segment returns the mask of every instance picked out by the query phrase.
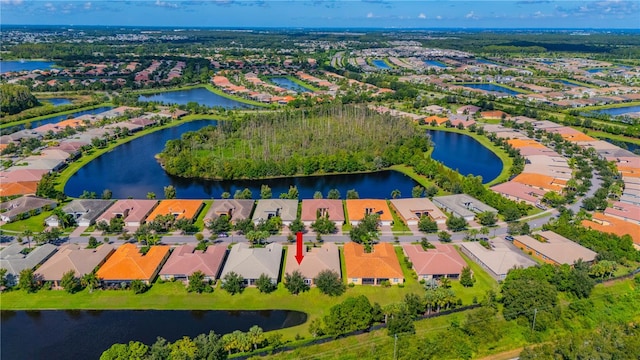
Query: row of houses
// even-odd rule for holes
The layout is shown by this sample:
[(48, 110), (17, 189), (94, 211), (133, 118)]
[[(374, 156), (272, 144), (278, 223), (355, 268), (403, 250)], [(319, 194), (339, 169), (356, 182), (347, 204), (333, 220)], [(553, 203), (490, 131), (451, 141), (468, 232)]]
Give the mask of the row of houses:
[[(368, 214), (378, 214), (382, 226), (390, 226), (393, 221), (392, 208), (407, 225), (416, 225), (422, 215), (428, 216), (439, 224), (444, 224), (448, 217), (432, 202), (426, 198), (390, 199), (390, 208), (386, 200), (370, 199), (352, 199), (344, 200), (324, 199), (302, 199), (301, 220), (308, 226), (321, 217), (327, 217), (337, 225), (343, 225), (348, 214), (351, 225), (356, 225)], [(132, 227), (139, 226), (146, 221), (152, 221), (162, 215), (172, 215), (177, 219), (195, 220), (204, 207), (204, 200), (168, 199), (164, 200), (132, 199), (111, 200), (91, 199), (76, 199), (60, 208), (65, 213), (72, 216), (78, 225), (86, 227), (102, 221), (108, 223), (115, 217), (123, 219), (125, 226)], [(233, 222), (250, 218), (257, 224), (276, 216), (280, 217), (284, 225), (288, 226), (297, 218), (298, 200), (278, 199), (245, 200), (241, 199), (215, 199), (204, 218), (210, 220), (225, 215)], [(24, 196), (0, 204), (0, 220), (7, 222), (25, 218), (45, 210), (51, 210), (57, 206), (56, 201), (32, 196)], [(467, 196), (461, 201), (472, 207), (486, 207), (477, 200)], [(53, 215), (45, 220), (48, 226), (56, 227), (60, 225), (57, 217)], [(435, 197), (436, 202), (449, 197)], [(457, 199), (464, 195), (455, 195)]]

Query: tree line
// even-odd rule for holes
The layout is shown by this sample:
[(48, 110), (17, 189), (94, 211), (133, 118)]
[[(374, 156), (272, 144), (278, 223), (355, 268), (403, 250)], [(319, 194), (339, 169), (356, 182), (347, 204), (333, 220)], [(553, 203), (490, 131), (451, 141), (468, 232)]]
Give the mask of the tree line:
[(323, 174), (381, 170), (395, 164), (403, 164), (405, 160), (416, 156), (423, 157), (429, 146), (429, 141), (425, 134), (414, 127), (409, 121), (379, 114), (363, 106), (334, 106), (326, 105), (312, 109), (292, 110), (270, 113), (246, 114), (241, 120), (222, 122), (216, 127), (210, 127), (184, 134), (181, 139), (168, 141), (159, 157), (166, 171), (176, 176), (224, 179), (251, 179), (280, 176)]

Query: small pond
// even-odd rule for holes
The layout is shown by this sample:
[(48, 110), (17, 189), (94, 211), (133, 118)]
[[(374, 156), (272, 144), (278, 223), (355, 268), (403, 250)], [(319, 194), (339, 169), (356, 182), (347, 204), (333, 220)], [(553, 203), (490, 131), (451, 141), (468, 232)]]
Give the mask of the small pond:
[(58, 106), (62, 105), (71, 104), (72, 100), (68, 98), (47, 98), (45, 99), (40, 99), (38, 100), (42, 103), (48, 103), (54, 106)]
[(458, 171), (463, 175), (472, 174), (476, 176), (482, 176), (484, 183), (488, 183), (498, 176), (501, 172), (503, 167), (502, 162), (497, 155), (470, 136), (452, 132), (432, 130), (426, 132), (431, 136), (431, 140), (436, 145), (432, 154), (432, 158), (441, 162), (448, 167)]
[(495, 84), (481, 84), (471, 83), (469, 84), (462, 84), (462, 86), (470, 88), (478, 89), (491, 92), (496, 92), (503, 93), (511, 95), (516, 95), (520, 93), (520, 92), (512, 90), (512, 89), (499, 85)]
[(87, 359), (98, 359), (103, 351), (115, 343), (127, 343), (131, 341), (139, 341), (151, 346), (159, 336), (172, 342), (185, 336), (194, 337), (212, 330), (219, 334), (231, 333), (236, 330), (247, 331), (252, 325), (257, 325), (267, 331), (295, 326), (304, 323), (307, 317), (305, 313), (294, 311), (273, 310), (257, 311), (169, 311), (146, 310), (142, 311), (122, 310), (94, 311), (4, 311), (0, 312), (1, 320), (1, 338), (0, 358), (5, 360), (44, 359), (50, 360)]
[(285, 88), (299, 93), (304, 92), (311, 92), (313, 91), (285, 77), (270, 77), (269, 81), (283, 88)]
[(0, 61), (0, 73), (14, 72), (19, 71), (46, 70), (51, 68), (55, 63), (47, 61), (34, 61), (25, 60), (21, 61)]
[(612, 116), (622, 115), (630, 113), (640, 112), (640, 105), (635, 105), (637, 106), (632, 106), (613, 108), (598, 110), (595, 112), (601, 113), (608, 114)]
[(383, 60), (381, 59), (374, 59), (373, 61), (372, 59), (372, 64), (376, 67), (380, 69), (390, 69), (389, 65)]
[(146, 102), (159, 102), (167, 104), (172, 104), (185, 105), (190, 102), (195, 102), (201, 105), (205, 105), (211, 107), (236, 108), (252, 108), (253, 106), (231, 99), (216, 94), (204, 88), (194, 88), (194, 89), (165, 92), (149, 95), (142, 95), (139, 97), (139, 101)]
[(427, 65), (441, 68), (446, 68), (447, 66), (447, 65), (439, 61), (433, 60), (426, 60), (422, 61)]

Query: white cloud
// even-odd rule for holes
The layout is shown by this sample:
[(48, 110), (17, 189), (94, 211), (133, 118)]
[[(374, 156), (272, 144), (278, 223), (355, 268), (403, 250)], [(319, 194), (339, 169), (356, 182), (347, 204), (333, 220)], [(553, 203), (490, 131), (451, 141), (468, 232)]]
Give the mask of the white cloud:
[(371, 12), (370, 12), (365, 16), (368, 18), (373, 18), (374, 16), (375, 15)]
[(436, 17), (437, 20), (441, 20), (444, 18), (440, 15), (439, 15), (437, 16)]
[(425, 14), (424, 13), (420, 13), (418, 16), (418, 18), (422, 19), (426, 19), (427, 18)]
[(475, 13), (474, 11), (470, 11), (469, 13), (465, 15), (465, 18), (470, 19), (477, 19), (479, 18)]
[(23, 2), (23, 0), (0, 0), (0, 4), (7, 5), (21, 5)]
[(92, 5), (92, 3), (90, 2), (86, 2), (84, 5), (84, 9), (87, 10), (91, 9)]
[(44, 5), (46, 10), (53, 12), (57, 11), (56, 10), (56, 7), (50, 2), (49, 2)]

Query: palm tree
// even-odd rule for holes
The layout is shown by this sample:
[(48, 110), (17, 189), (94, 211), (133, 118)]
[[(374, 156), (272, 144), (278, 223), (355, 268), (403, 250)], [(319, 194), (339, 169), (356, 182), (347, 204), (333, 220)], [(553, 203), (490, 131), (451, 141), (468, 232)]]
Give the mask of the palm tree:
[(31, 248), (31, 238), (33, 235), (33, 231), (29, 229), (25, 229), (22, 233), (21, 236), (25, 237), (27, 239), (28, 243), (28, 247)]
[(99, 286), (100, 282), (95, 273), (96, 272), (92, 272), (86, 274), (82, 276), (80, 281), (82, 286), (87, 288), (91, 291), (90, 292), (97, 288)]
[(394, 189), (391, 193), (392, 200), (393, 199), (395, 199), (400, 197), (401, 195), (401, 193), (399, 189)]
[(247, 333), (247, 335), (254, 348), (254, 350), (257, 350), (258, 346), (259, 345), (260, 345), (264, 342), (265, 338), (263, 331), (263, 329), (256, 325), (255, 325), (251, 327)]

